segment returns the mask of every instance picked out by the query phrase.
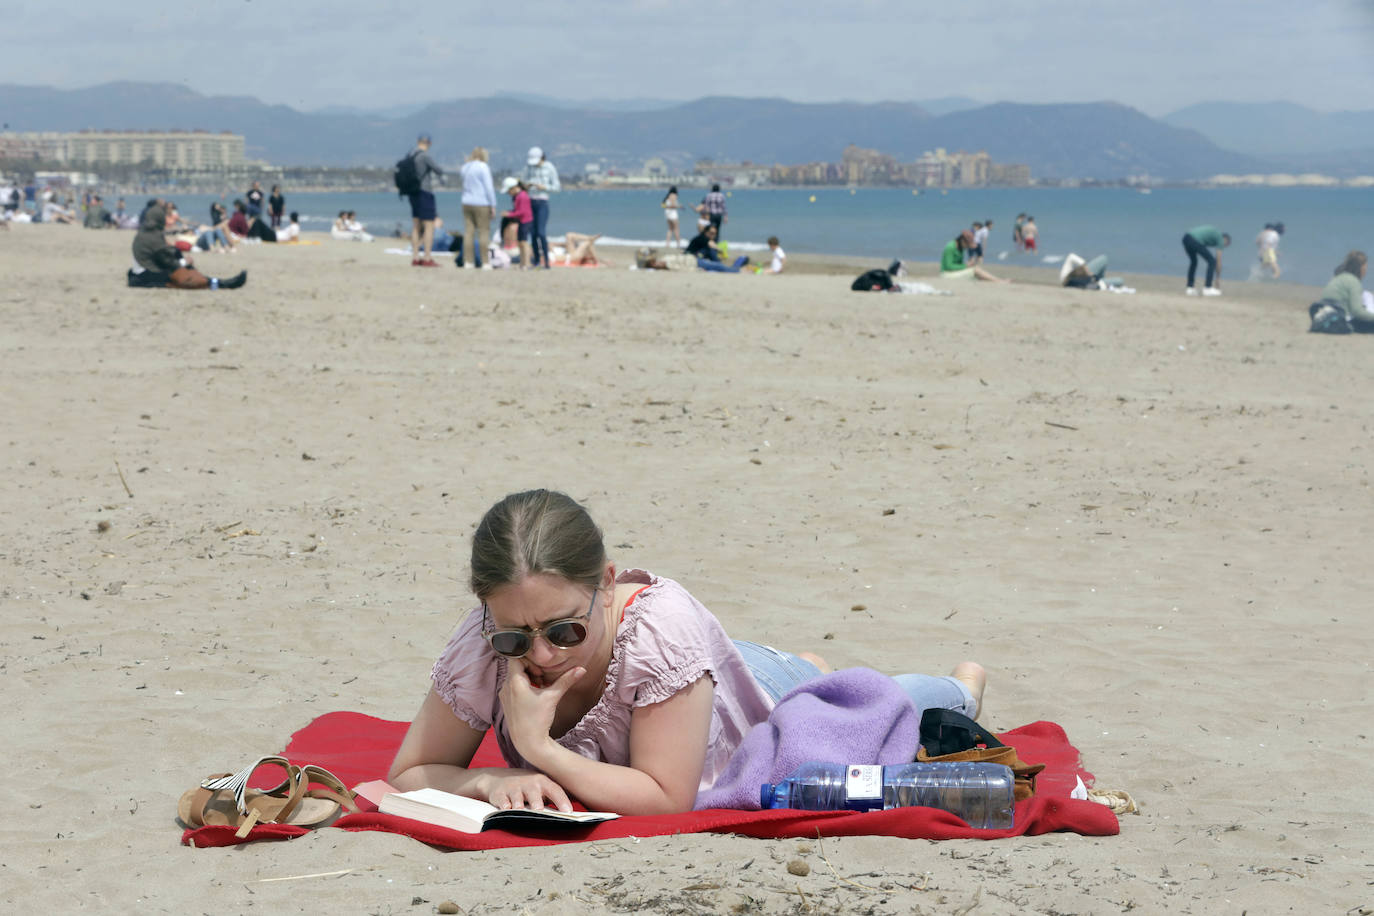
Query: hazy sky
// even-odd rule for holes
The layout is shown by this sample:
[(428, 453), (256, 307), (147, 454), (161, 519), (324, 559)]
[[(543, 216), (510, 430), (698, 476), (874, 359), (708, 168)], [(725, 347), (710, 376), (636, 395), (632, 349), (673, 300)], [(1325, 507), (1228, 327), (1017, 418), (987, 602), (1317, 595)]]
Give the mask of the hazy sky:
[[(692, 99), (705, 95), (779, 96), (799, 101), (911, 100), (964, 94), (985, 101), (1039, 102), (1116, 100), (1157, 115), (1203, 100), (1292, 101), (1325, 110), (1374, 108), (1374, 0), (1038, 0), (1034, 3), (849, 0), (761, 3), (673, 0), (608, 3), (542, 0), (490, 3), (387, 4), (369, 0), (146, 0), (129, 4), (95, 0), (52, 0), (21, 4), (5, 13), (6, 50), (0, 82), (73, 88), (115, 80), (175, 81), (210, 95), (247, 95), (308, 110), (334, 104), (378, 108), (511, 90), (563, 97)], [(392, 9), (433, 11), (421, 21), (397, 21)]]

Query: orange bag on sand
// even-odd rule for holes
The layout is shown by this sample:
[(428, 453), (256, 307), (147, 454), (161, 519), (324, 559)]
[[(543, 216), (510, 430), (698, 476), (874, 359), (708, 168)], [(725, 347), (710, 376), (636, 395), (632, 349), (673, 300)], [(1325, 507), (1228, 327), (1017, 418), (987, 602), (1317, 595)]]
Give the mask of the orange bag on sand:
[[(1005, 745), (990, 732), (971, 719), (953, 710), (932, 708), (923, 711), (920, 732), (921, 745), (916, 758), (918, 762), (986, 762), (1007, 765), (1015, 776), (1014, 797), (1017, 802), (1033, 797), (1035, 790), (1035, 776), (1045, 768), (1044, 764), (1028, 765), (1019, 759), (1014, 748)], [(935, 751), (933, 756), (927, 749)]]

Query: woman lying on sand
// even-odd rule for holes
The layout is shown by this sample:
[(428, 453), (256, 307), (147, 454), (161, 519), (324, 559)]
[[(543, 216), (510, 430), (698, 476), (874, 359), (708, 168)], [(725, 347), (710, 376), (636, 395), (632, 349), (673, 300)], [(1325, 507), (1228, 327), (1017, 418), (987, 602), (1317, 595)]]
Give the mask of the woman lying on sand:
[[(486, 512), (473, 537), (470, 585), (481, 603), (466, 616), (432, 670), (432, 687), (397, 753), (387, 780), (402, 790), (431, 787), (484, 800), (500, 808), (553, 806), (570, 811), (569, 795), (591, 808), (633, 815), (690, 811), (699, 791), (711, 787), (750, 727), (765, 720), (783, 693), (830, 670), (822, 658), (729, 639), (719, 621), (678, 583), (634, 568), (620, 572), (606, 554), (601, 533), (582, 506), (560, 492), (536, 490), (509, 495)], [(946, 677), (906, 674), (893, 678), (919, 709), (939, 707), (977, 714), (986, 675), (977, 663), (962, 662)], [(467, 769), (488, 727), (493, 727), (508, 768)]]

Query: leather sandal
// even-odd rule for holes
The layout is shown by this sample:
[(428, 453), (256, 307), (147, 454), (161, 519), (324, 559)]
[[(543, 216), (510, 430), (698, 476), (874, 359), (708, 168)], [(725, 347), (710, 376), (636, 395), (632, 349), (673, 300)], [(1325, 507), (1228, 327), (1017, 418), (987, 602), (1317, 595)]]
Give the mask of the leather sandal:
[[(218, 774), (203, 780), (199, 786), (184, 793), (178, 803), (178, 816), (187, 826), (196, 827), (210, 825), (235, 826), (237, 838), (244, 838), (257, 823), (278, 823), (306, 827), (322, 826), (338, 816), (342, 806), (358, 811), (353, 795), (333, 773), (316, 766), (296, 767), (280, 756), (265, 756), (234, 774)], [(286, 773), (286, 779), (270, 790), (250, 789), (247, 785), (255, 771), (263, 765), (279, 766)], [(310, 789), (310, 783), (320, 783), (325, 789)]]

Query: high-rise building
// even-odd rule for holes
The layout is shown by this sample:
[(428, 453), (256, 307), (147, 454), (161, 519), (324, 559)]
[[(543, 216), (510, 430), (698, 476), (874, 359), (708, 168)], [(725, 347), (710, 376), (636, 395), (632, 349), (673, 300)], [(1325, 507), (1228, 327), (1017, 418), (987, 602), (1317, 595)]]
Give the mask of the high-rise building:
[(95, 166), (122, 165), (146, 165), (157, 168), (198, 171), (213, 171), (245, 167), (245, 137), (228, 132), (214, 133), (206, 131), (121, 131), (89, 130), (76, 132), (0, 133), (0, 159), (36, 159), (67, 164)]

